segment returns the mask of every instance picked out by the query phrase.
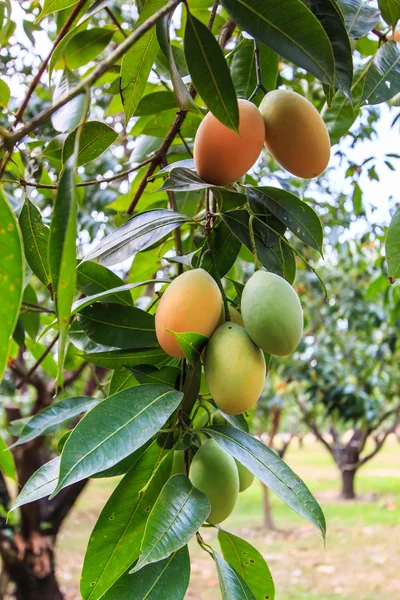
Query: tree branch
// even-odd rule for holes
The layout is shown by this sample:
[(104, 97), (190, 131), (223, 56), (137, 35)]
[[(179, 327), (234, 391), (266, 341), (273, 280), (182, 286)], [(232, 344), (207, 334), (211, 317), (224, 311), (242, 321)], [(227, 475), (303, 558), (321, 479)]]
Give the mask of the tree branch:
[(337, 458), (334, 450), (329, 443), (323, 436), (319, 430), (315, 422), (311, 420), (307, 409), (304, 405), (301, 400), (295, 397), (295, 402), (299, 407), (303, 415), (303, 420), (305, 423), (312, 431), (318, 440), (322, 443), (332, 456), (337, 465)]
[(57, 334), (50, 343), (46, 349), (43, 353), (35, 363), (23, 377), (21, 381), (17, 384), (16, 389), (21, 389), (27, 382), (32, 381), (32, 376), (43, 361), (49, 353), (56, 343), (59, 337), (59, 334)]

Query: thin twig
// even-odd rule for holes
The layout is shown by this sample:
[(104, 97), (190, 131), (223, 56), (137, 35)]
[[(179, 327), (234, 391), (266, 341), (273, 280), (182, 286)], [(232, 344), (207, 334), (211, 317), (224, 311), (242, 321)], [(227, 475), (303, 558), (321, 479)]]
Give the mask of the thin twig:
[(181, 132), (182, 131), (178, 131), (178, 134), (186, 149), (190, 156), (193, 158), (193, 154), (192, 151), (187, 142), (183, 136)]
[(107, 13), (120, 32), (121, 32), (125, 39), (129, 36), (128, 35), (124, 29), (122, 27), (118, 21), (114, 14), (110, 8), (106, 7), (106, 9), (105, 9)]
[(17, 384), (16, 389), (21, 389), (30, 379), (40, 365), (49, 353), (56, 343), (59, 337), (59, 334), (57, 334), (50, 343), (49, 345), (33, 366), (29, 370), (24, 376), (22, 380)]
[[(183, 254), (181, 231), (180, 226), (175, 229), (174, 233), (175, 241), (176, 252), (178, 256), (182, 256)], [(179, 212), (177, 207), (175, 193), (172, 191), (167, 191), (170, 206), (173, 211)], [(183, 264), (179, 262), (177, 264), (177, 274), (179, 275), (183, 273)], [(163, 167), (167, 166), (168, 162), (165, 155), (163, 158), (163, 164), (162, 162)]]
[(256, 73), (257, 83), (255, 88), (252, 93), (248, 99), (250, 102), (260, 90), (266, 94), (269, 92), (263, 83), (262, 77), (261, 66), (260, 55), (260, 51), (258, 42), (254, 39), (254, 47), (255, 61)]

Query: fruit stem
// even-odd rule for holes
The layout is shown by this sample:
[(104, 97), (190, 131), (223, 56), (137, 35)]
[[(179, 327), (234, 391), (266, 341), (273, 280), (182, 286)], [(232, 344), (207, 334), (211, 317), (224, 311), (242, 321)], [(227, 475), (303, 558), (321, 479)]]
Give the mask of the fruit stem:
[(259, 90), (266, 94), (269, 92), (263, 83), (262, 76), (260, 56), (260, 51), (258, 42), (254, 39), (254, 47), (255, 59), (256, 73), (257, 83), (255, 88), (252, 93), (248, 99), (250, 101), (255, 97)]
[(251, 211), (249, 221), (249, 232), (251, 244), (251, 250), (253, 255), (255, 267), (255, 271), (259, 270), (261, 268), (261, 264), (258, 258), (256, 249), (254, 232), (253, 225), (253, 221), (255, 217), (255, 216)]

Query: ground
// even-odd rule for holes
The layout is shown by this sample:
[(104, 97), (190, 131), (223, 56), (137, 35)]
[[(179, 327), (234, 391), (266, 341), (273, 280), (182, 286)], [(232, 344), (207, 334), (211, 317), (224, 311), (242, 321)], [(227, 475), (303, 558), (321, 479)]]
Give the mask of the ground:
[[(270, 566), (275, 582), (278, 600), (373, 600), (400, 598), (400, 580), (397, 573), (400, 559), (400, 444), (393, 438), (378, 456), (360, 471), (356, 483), (360, 499), (353, 502), (338, 500), (339, 481), (337, 472), (325, 450), (316, 443), (307, 443), (302, 450), (294, 446), (286, 457), (287, 462), (304, 480), (322, 505), (327, 521), (328, 535), (325, 549), (319, 532), (289, 509), (273, 496), (273, 512), (279, 531), (272, 533), (265, 532), (262, 528), (261, 488), (256, 481), (249, 490), (241, 495), (234, 513), (222, 526), (248, 540), (261, 551)], [(114, 487), (116, 480), (98, 480), (92, 482), (65, 523), (59, 541), (57, 557), (59, 575), (67, 600), (78, 600), (80, 570), (87, 542), (98, 513)], [(193, 561), (190, 587), (186, 596), (186, 600), (217, 600), (221, 599), (213, 561), (195, 543), (191, 543), (190, 548)], [(218, 547), (211, 529), (206, 529), (204, 536), (213, 546)]]

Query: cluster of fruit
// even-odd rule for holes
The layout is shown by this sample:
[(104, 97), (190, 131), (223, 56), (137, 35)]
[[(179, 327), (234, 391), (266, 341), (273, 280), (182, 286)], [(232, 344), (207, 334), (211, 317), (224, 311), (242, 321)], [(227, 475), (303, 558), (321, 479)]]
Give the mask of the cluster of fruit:
[(312, 103), (298, 93), (289, 90), (279, 89), (266, 94), (258, 109), (253, 103), (243, 99), (238, 100), (239, 116), (239, 135), (223, 124), (210, 112), (203, 119), (197, 131), (194, 144), (194, 160), (197, 172), (202, 179), (216, 185), (229, 185), (240, 179), (257, 161), (264, 144), (279, 164), (292, 174), (306, 179), (314, 177), (322, 173), (328, 165), (330, 157), (330, 138), (324, 122), (319, 113)]
[[(204, 373), (209, 392), (217, 408), (227, 415), (237, 415), (251, 408), (261, 395), (265, 383), (266, 367), (264, 352), (276, 356), (287, 356), (293, 352), (301, 339), (303, 328), (303, 314), (299, 298), (292, 286), (280, 276), (263, 270), (257, 270), (244, 287), (241, 302), (241, 313), (229, 306), (230, 320), (226, 321), (220, 289), (214, 279), (204, 270), (200, 268), (188, 271), (177, 277), (169, 286), (161, 298), (155, 317), (157, 339), (166, 353), (177, 358), (184, 358), (184, 354), (174, 333), (197, 332), (209, 338), (203, 357)], [(206, 493), (212, 506), (209, 522), (217, 523), (226, 518), (233, 509), (239, 492), (252, 483), (251, 475), (240, 465), (238, 470), (238, 464), (215, 442), (208, 440), (197, 452), (191, 464), (189, 475), (194, 485)], [(222, 490), (230, 490), (231, 506), (226, 500)]]

